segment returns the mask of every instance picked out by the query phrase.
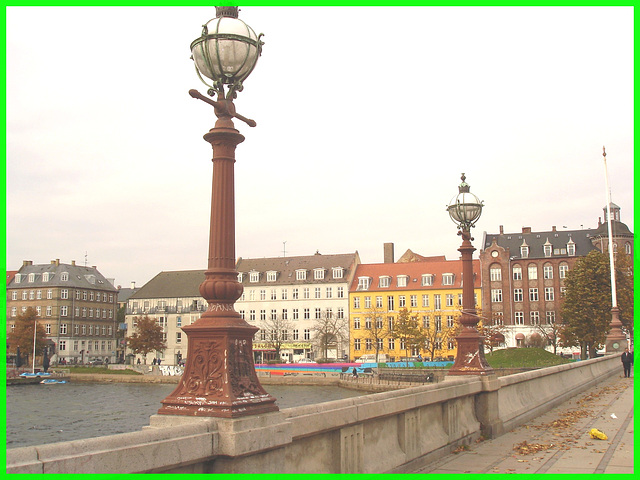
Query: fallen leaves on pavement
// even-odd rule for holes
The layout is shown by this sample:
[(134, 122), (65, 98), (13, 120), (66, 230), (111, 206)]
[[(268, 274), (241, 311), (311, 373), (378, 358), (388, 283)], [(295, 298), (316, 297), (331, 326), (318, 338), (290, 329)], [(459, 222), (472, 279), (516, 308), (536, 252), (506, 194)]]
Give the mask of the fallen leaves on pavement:
[(528, 443), (526, 440), (514, 446), (513, 450), (517, 452), (518, 454), (523, 455), (527, 455), (550, 449), (554, 447), (554, 444)]

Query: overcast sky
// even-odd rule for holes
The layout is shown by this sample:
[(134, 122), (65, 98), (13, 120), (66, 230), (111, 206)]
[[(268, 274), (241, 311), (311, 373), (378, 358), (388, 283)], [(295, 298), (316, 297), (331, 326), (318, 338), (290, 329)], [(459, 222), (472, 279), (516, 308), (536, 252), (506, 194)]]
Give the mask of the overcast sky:
[[(269, 257), (286, 256), (359, 252), (363, 263), (382, 263), (384, 242), (394, 242), (396, 259), (405, 251), (458, 258), (459, 236), (444, 207), (457, 193), (461, 171), (485, 207), (473, 235), (478, 249), (484, 232), (518, 232), (525, 225), (535, 230), (595, 228), (607, 200), (602, 149), (606, 145), (612, 200), (621, 207), (622, 221), (633, 229), (633, 7), (491, 7), (469, 8), (417, 7), (243, 7), (239, 17), (264, 36), (263, 54), (236, 101), (237, 112), (258, 122), (256, 129), (236, 120), (236, 126), (247, 139), (236, 150), (236, 255), (246, 258)], [(8, 7), (7, 16), (7, 269), (18, 269), (25, 260), (96, 265), (102, 274), (123, 286), (142, 285), (162, 270), (206, 269), (211, 189), (211, 146), (201, 138), (215, 123), (213, 108), (188, 96), (191, 87), (205, 93), (190, 58), (189, 44), (201, 34), (201, 25), (216, 15), (214, 7)]]

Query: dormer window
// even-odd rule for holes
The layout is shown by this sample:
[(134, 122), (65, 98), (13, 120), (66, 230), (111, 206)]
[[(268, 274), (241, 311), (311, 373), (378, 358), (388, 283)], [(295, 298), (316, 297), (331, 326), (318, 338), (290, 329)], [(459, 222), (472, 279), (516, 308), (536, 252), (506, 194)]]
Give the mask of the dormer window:
[(314, 269), (314, 279), (317, 280), (323, 280), (325, 277), (325, 269), (321, 268), (318, 268)]
[(529, 247), (525, 242), (520, 248), (520, 254), (522, 258), (528, 258), (529, 254)]
[(30, 273), (28, 276), (28, 281), (29, 283), (33, 283), (35, 280), (35, 273)]
[(571, 238), (567, 244), (567, 252), (569, 256), (575, 256), (575, 244)]
[(303, 269), (298, 269), (300, 270), (296, 270), (296, 280), (306, 280), (307, 276), (307, 271)]
[(444, 273), (442, 276), (442, 285), (453, 285), (454, 283), (454, 274), (450, 273)]
[(259, 282), (260, 277), (260, 273), (257, 271), (251, 271), (253, 272), (249, 272), (249, 279), (250, 283), (255, 283)]
[(344, 274), (344, 268), (340, 267), (333, 267), (332, 270), (334, 279), (339, 279), (343, 278)]
[[(69, 276), (68, 272), (62, 272), (60, 278), (61, 281), (67, 281), (69, 280)], [(86, 277), (92, 277), (92, 279), (88, 278), (89, 282), (93, 284), (95, 284), (95, 276), (93, 275), (89, 275)], [(93, 278), (93, 282), (92, 280)]]
[(545, 242), (544, 247), (544, 256), (547, 257), (551, 257), (552, 255), (553, 247), (547, 238), (546, 244)]
[(357, 290), (368, 290), (370, 285), (371, 279), (370, 277), (359, 277), (358, 279), (358, 283)]
[(277, 279), (277, 271), (268, 271), (266, 274), (267, 278), (267, 282), (275, 282)]
[(237, 281), (240, 283), (244, 282), (243, 281), (243, 276), (244, 276), (243, 272), (239, 272), (237, 277)]
[(400, 287), (407, 287), (408, 277), (407, 275), (400, 275), (398, 276), (397, 277), (397, 286)]
[(379, 279), (379, 287), (382, 288), (386, 288), (390, 286), (390, 282), (391, 278), (390, 276), (380, 276)]
[(422, 277), (422, 286), (432, 286), (434, 282), (434, 277), (436, 277), (432, 274), (423, 274)]
[(47, 282), (49, 281), (51, 276), (50, 272), (44, 272), (42, 276), (42, 278), (43, 282)]
[(18, 274), (15, 275), (14, 279), (15, 283), (21, 283), (21, 279), (22, 275), (18, 273)]

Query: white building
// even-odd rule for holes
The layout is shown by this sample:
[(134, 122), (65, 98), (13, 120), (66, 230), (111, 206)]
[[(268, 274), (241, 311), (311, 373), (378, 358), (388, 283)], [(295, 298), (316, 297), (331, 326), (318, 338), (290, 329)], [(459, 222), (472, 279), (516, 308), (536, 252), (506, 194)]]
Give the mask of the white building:
[(285, 329), (277, 334), (282, 341), (280, 354), (283, 359), (294, 362), (304, 358), (317, 359), (325, 356), (325, 347), (321, 347), (317, 328), (319, 323), (327, 319), (344, 320), (345, 336), (328, 343), (327, 357), (341, 359), (348, 353), (348, 307), (349, 287), (357, 266), (361, 262), (357, 252), (351, 254), (321, 255), (252, 259), (239, 259), (236, 265), (239, 280), (244, 286), (243, 294), (234, 307), (248, 323), (260, 329), (254, 338), (254, 348), (257, 363), (275, 357), (273, 345), (269, 338), (276, 334), (269, 329), (275, 324), (284, 325)]

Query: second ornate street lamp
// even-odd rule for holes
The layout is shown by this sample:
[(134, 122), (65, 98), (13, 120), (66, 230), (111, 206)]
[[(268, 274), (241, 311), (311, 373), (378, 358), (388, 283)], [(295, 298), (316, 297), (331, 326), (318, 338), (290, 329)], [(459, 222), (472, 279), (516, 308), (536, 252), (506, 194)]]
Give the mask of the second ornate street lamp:
[(488, 375), (493, 373), (493, 369), (488, 364), (484, 355), (483, 338), (479, 333), (476, 327), (479, 318), (475, 309), (473, 264), (472, 256), (475, 249), (471, 243), (472, 239), (470, 231), (480, 217), (484, 203), (471, 192), (464, 173), (461, 178), (462, 182), (459, 187), (459, 194), (452, 199), (447, 209), (451, 218), (459, 229), (458, 235), (462, 236), (463, 242), (458, 250), (461, 254), (463, 277), (463, 310), (459, 320), (462, 327), (460, 334), (456, 337), (457, 347), (457, 352), (454, 364), (450, 369), (448, 375)]
[[(213, 173), (208, 266), (199, 293), (208, 301), (208, 309), (194, 324), (181, 327), (189, 339), (185, 370), (179, 385), (163, 402), (158, 414), (221, 417), (230, 418), (276, 411), (275, 399), (264, 390), (257, 377), (253, 360), (252, 339), (258, 329), (248, 324), (234, 309), (233, 304), (242, 295), (243, 286), (238, 282), (235, 259), (234, 167), (236, 146), (245, 139), (234, 127), (232, 119), (237, 118), (253, 127), (257, 123), (236, 113), (233, 100), (243, 87), (242, 83), (254, 68), (261, 52), (262, 42), (252, 29), (238, 18), (238, 7), (216, 7), (216, 17), (203, 26), (202, 35), (191, 44), (192, 57), (201, 80), (210, 87), (207, 94), (218, 97), (214, 101), (194, 90), (189, 91), (190, 95), (213, 106), (217, 120), (215, 126), (203, 137), (213, 147)], [(209, 86), (203, 76), (212, 81)]]

